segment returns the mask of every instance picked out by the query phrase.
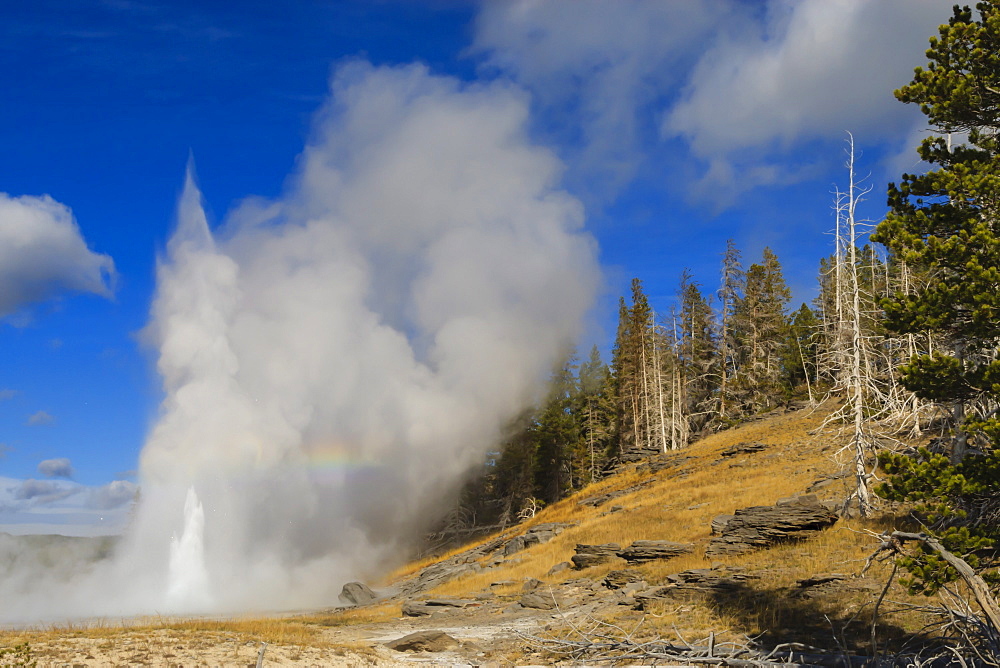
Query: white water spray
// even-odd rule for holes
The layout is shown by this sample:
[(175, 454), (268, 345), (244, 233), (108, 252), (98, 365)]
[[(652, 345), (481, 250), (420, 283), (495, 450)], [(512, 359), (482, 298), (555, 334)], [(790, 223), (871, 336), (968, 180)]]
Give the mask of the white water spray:
[(209, 580), (204, 558), (204, 509), (196, 494), (194, 487), (190, 487), (187, 492), (184, 505), (184, 525), (180, 538), (174, 535), (171, 540), (170, 549), (169, 572), (166, 600), (169, 609), (190, 611), (208, 609), (211, 605), (211, 594), (209, 590)]

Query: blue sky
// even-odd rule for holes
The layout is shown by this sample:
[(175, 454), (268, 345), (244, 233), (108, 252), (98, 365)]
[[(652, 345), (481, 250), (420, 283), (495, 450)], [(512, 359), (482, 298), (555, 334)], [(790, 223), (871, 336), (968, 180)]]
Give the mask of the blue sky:
[(866, 215), (881, 216), (885, 182), (917, 167), (913, 148), (923, 133), (922, 116), (890, 95), (922, 61), (927, 39), (951, 12), (943, 0), (710, 0), (702, 3), (632, 0), (471, 3), (452, 1), (242, 2), (41, 0), (0, 4), (0, 68), (6, 94), (0, 117), (0, 307), (0, 531), (113, 532), (124, 520), (141, 449), (163, 400), (153, 350), (142, 341), (154, 292), (157, 257), (165, 252), (189, 158), (193, 158), (211, 224), (219, 223), (247, 196), (274, 198), (285, 192), (337, 69), (359, 61), (386, 68), (422, 63), (432, 74), (456, 79), (460, 86), (497, 85), (527, 101), (530, 139), (562, 160), (561, 187), (585, 205), (587, 229), (598, 244), (604, 282), (580, 347), (609, 346), (616, 301), (634, 275), (643, 278), (655, 309), (667, 311), (684, 267), (710, 292), (718, 285), (718, 265), (727, 237), (735, 239), (749, 265), (768, 244), (780, 257), (797, 303), (812, 298), (818, 259), (831, 251), (832, 187), (845, 182), (843, 139), (853, 131), (874, 188)]

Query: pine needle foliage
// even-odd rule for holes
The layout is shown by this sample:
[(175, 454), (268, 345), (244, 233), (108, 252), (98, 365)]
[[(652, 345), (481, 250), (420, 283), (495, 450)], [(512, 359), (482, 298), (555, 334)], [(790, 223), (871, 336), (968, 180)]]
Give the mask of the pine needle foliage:
[[(979, 2), (975, 13), (968, 7), (954, 7), (952, 18), (930, 42), (927, 67), (917, 67), (912, 82), (895, 92), (898, 100), (918, 105), (940, 135), (923, 140), (917, 152), (932, 168), (924, 174), (903, 174), (900, 184), (889, 184), (888, 197), (890, 212), (871, 238), (887, 247), (895, 260), (913, 268), (923, 276), (918, 289), (894, 294), (883, 302), (887, 331), (902, 334), (929, 332), (942, 344), (930, 354), (915, 356), (898, 370), (904, 386), (921, 397), (947, 406), (951, 417), (950, 457), (921, 449), (915, 457), (885, 453), (880, 461), (891, 478), (877, 491), (888, 499), (916, 502), (918, 512), (948, 550), (960, 555), (997, 585), (995, 544), (1000, 537), (997, 520), (1000, 504), (1000, 350), (1000, 52), (1000, 1)], [(900, 563), (911, 572), (910, 589), (931, 594), (958, 575), (935, 555), (923, 551), (911, 554)], [(957, 142), (951, 133), (967, 133), (966, 142)]]

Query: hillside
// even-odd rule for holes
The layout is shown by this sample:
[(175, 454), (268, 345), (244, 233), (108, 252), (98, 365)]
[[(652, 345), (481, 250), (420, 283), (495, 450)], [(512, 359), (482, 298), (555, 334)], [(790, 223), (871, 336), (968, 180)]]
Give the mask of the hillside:
[[(871, 652), (871, 608), (887, 579), (891, 565), (876, 562), (865, 577), (856, 577), (879, 542), (871, 533), (904, 523), (888, 513), (874, 520), (838, 519), (831, 528), (803, 533), (798, 540), (741, 554), (704, 556), (712, 537), (712, 519), (750, 506), (805, 507), (840, 506), (850, 481), (842, 475), (838, 452), (842, 442), (835, 427), (821, 428), (830, 407), (781, 411), (706, 438), (687, 448), (623, 467), (618, 473), (538, 513), (527, 522), (442, 556), (411, 564), (380, 583), (369, 583), (380, 598), (370, 604), (264, 619), (212, 620), (146, 620), (72, 628), (5, 632), (0, 647), (26, 642), (40, 665), (103, 665), (109, 662), (148, 665), (254, 665), (261, 642), (268, 642), (263, 665), (384, 665), (417, 660), (447, 664), (548, 664), (558, 662), (567, 642), (658, 641), (696, 645), (773, 647), (781, 643), (797, 643), (801, 651), (842, 649), (863, 655)], [(884, 599), (877, 629), (877, 642), (893, 649), (920, 642), (915, 634), (927, 623), (919, 611), (905, 609), (910, 599), (896, 583)], [(637, 540), (690, 544), (690, 551), (673, 558), (628, 562), (617, 556), (581, 569), (569, 566), (578, 544), (630, 546)], [(414, 654), (389, 650), (383, 643), (419, 630), (441, 630), (459, 642), (440, 651)]]

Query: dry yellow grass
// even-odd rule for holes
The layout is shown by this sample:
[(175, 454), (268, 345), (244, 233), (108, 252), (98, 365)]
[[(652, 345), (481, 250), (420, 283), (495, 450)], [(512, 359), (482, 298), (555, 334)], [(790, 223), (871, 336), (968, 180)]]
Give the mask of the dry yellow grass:
[[(654, 474), (642, 472), (642, 465), (588, 487), (570, 497), (542, 510), (532, 521), (518, 528), (523, 531), (538, 523), (567, 522), (576, 524), (549, 542), (525, 550), (514, 563), (446, 583), (432, 593), (436, 595), (455, 595), (465, 591), (474, 591), (499, 580), (518, 580), (528, 577), (544, 577), (552, 565), (570, 559), (577, 543), (617, 543), (626, 545), (635, 540), (656, 539), (701, 544), (709, 539), (711, 518), (741, 507), (772, 504), (778, 499), (800, 493), (822, 473), (837, 469), (831, 457), (837, 446), (829, 433), (815, 433), (828, 413), (828, 408), (779, 416), (714, 435), (673, 454), (679, 461)], [(769, 447), (762, 452), (729, 459), (720, 458), (721, 451), (740, 442), (761, 442)], [(579, 505), (582, 499), (609, 491), (626, 489), (638, 485), (644, 486), (597, 508)], [(669, 572), (708, 565), (698, 552), (665, 563), (657, 568)], [(585, 574), (596, 575), (612, 566), (590, 568)], [(624, 507), (620, 512), (607, 512), (612, 504)], [(747, 466), (732, 466), (746, 461)]]
[[(671, 573), (714, 565), (703, 557), (712, 518), (747, 506), (772, 504), (779, 499), (804, 492), (816, 480), (843, 467), (836, 457), (842, 440), (835, 430), (819, 428), (834, 406), (774, 415), (706, 438), (684, 450), (673, 452), (667, 466), (655, 473), (639, 464), (544, 509), (528, 522), (503, 532), (510, 537), (540, 523), (564, 522), (573, 524), (551, 541), (523, 550), (497, 567), (459, 577), (425, 594), (429, 597), (466, 597), (487, 589), (504, 598), (518, 595), (524, 578), (537, 578), (554, 584), (579, 576), (600, 579), (609, 571), (627, 565), (620, 560), (581, 571), (548, 575), (551, 566), (569, 560), (577, 543), (618, 543), (624, 546), (641, 539), (667, 540), (695, 544), (694, 552), (668, 561), (655, 561), (635, 567), (649, 584), (661, 583)], [(714, 631), (721, 641), (750, 635), (829, 644), (831, 632), (861, 648), (867, 640), (873, 595), (871, 589), (846, 589), (817, 600), (798, 596), (797, 580), (819, 573), (857, 573), (875, 544), (870, 532), (881, 532), (895, 520), (840, 521), (835, 527), (805, 541), (717, 560), (755, 573), (744, 588), (722, 595), (695, 595), (659, 602), (643, 613), (620, 605), (605, 614), (601, 620), (631, 629), (641, 623), (642, 633), (666, 638), (678, 631), (695, 641)], [(330, 646), (328, 632), (347, 627), (384, 625), (400, 617), (398, 602), (342, 611), (327, 611), (292, 617), (217, 620), (152, 619), (126, 625), (0, 632), (0, 647), (26, 642), (44, 648), (75, 637), (107, 642), (139, 642), (163, 635), (235, 640), (236, 645), (264, 642), (295, 648)], [(924, 622), (915, 612), (891, 613), (882, 620), (892, 636), (914, 631)], [(440, 556), (411, 563), (392, 574), (389, 581), (412, 575), (420, 569), (495, 538), (494, 534)], [(761, 452), (722, 457), (722, 450), (743, 442), (767, 445)], [(631, 490), (598, 507), (580, 505), (586, 497), (622, 490)], [(817, 492), (823, 498), (844, 497), (847, 482), (839, 481)], [(892, 595), (899, 600), (908, 598), (897, 588)], [(872, 571), (884, 581), (886, 569)], [(507, 586), (489, 586), (506, 580)]]
[(319, 629), (310, 621), (293, 618), (259, 617), (218, 620), (191, 618), (164, 618), (128, 620), (115, 624), (104, 622), (95, 622), (84, 624), (63, 624), (54, 626), (0, 631), (0, 647), (28, 642), (33, 644), (61, 638), (83, 637), (112, 639), (128, 636), (140, 637), (146, 634), (169, 631), (181, 634), (227, 634), (244, 640), (264, 642), (271, 644), (311, 644), (322, 643)]
[[(876, 544), (871, 534), (887, 529), (893, 518), (844, 521), (808, 540), (714, 561), (704, 558), (712, 518), (743, 507), (774, 504), (779, 499), (803, 493), (811, 483), (842, 468), (837, 454), (843, 440), (836, 427), (821, 429), (834, 405), (774, 416), (708, 437), (675, 454), (675, 462), (656, 473), (644, 472), (641, 465), (611, 479), (603, 481), (541, 511), (526, 528), (536, 523), (567, 522), (576, 524), (547, 543), (531, 547), (499, 567), (453, 580), (430, 592), (428, 596), (461, 596), (488, 588), (491, 583), (510, 580), (511, 584), (492, 590), (499, 595), (516, 595), (524, 578), (536, 578), (554, 583), (579, 576), (600, 579), (611, 570), (627, 566), (620, 560), (581, 571), (567, 571), (548, 577), (549, 568), (572, 557), (576, 543), (618, 543), (624, 546), (636, 540), (647, 539), (694, 543), (695, 552), (670, 560), (652, 562), (636, 567), (649, 583), (660, 583), (671, 573), (718, 564), (745, 568), (758, 575), (743, 591), (719, 597), (691, 596), (689, 600), (659, 603), (646, 615), (627, 609), (615, 610), (605, 621), (627, 626), (642, 621), (649, 634), (671, 635), (676, 628), (693, 635), (721, 632), (720, 638), (747, 635), (781, 637), (803, 641), (829, 641), (831, 633), (854, 635), (853, 642), (860, 643), (867, 637), (875, 582), (866, 581), (867, 589), (850, 589), (818, 599), (797, 597), (798, 580), (820, 573), (857, 574)], [(919, 629), (925, 621), (914, 613), (897, 613), (882, 620), (894, 635)], [(579, 502), (588, 496), (642, 486), (599, 507), (581, 506)], [(723, 459), (721, 451), (742, 442), (766, 444), (763, 451)], [(845, 498), (847, 481), (839, 481), (817, 492), (823, 498)], [(888, 570), (876, 568), (869, 574), (884, 581)], [(894, 597), (909, 599), (897, 586)], [(607, 512), (612, 504), (623, 507), (619, 512)]]

